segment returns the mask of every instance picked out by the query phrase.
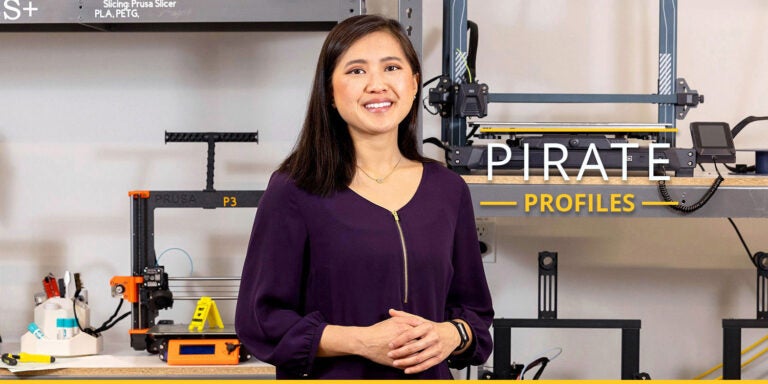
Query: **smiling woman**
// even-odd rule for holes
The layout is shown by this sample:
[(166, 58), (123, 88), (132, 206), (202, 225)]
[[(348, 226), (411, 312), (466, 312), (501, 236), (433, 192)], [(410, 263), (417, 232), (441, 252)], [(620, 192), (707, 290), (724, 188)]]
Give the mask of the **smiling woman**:
[(418, 87), (418, 76), (407, 61), (400, 45), (391, 34), (384, 32), (374, 32), (360, 39), (343, 55), (339, 58), (339, 62), (332, 76), (332, 84), (334, 104), (342, 118), (346, 121), (354, 142), (368, 135), (387, 134), (396, 137), (398, 124), (406, 117), (412, 106)]
[[(418, 76), (406, 59), (400, 44), (390, 33), (380, 31), (371, 33), (359, 39), (340, 57), (332, 76), (333, 106), (345, 122), (355, 148), (357, 173), (348, 186), (359, 194), (376, 203), (393, 211), (405, 204), (415, 192), (421, 174), (421, 161), (408, 159), (404, 162), (397, 146), (398, 126), (406, 117), (414, 105), (419, 83)], [(380, 185), (397, 170), (400, 165), (400, 180), (394, 180), (386, 186), (371, 184), (371, 179)]]
[(305, 122), (296, 149), (273, 175), (259, 205), (242, 274), (235, 324), (239, 338), (254, 356), (277, 366), (277, 378), (364, 379), (451, 379), (449, 367), (462, 368), (470, 364), (483, 364), (493, 349), (489, 329), (494, 315), (479, 250), (469, 189), (461, 178), (444, 167), (419, 155), (416, 134), (420, 67), (417, 55), (398, 22), (377, 16), (356, 16), (342, 22), (330, 32), (321, 50)]

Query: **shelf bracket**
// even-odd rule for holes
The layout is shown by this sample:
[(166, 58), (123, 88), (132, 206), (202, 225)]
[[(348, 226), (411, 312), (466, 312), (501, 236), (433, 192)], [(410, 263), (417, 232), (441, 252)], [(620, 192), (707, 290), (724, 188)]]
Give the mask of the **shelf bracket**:
[(557, 265), (558, 256), (557, 252), (541, 251), (538, 255), (538, 319), (557, 319), (557, 278), (558, 274)]

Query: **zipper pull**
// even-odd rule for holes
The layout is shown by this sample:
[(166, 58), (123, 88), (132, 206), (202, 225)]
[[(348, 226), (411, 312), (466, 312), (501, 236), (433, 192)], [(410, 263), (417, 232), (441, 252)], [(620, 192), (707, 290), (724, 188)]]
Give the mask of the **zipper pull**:
[(395, 220), (399, 222), (400, 221), (399, 218), (397, 211), (392, 211), (393, 217), (394, 215)]

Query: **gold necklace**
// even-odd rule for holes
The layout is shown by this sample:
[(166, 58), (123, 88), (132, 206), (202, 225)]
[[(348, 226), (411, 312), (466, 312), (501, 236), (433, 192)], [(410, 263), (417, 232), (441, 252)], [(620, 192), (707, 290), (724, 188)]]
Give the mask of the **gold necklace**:
[(390, 172), (386, 175), (380, 178), (376, 178), (370, 175), (358, 165), (356, 164), (357, 168), (367, 177), (381, 185), (389, 176), (393, 174), (402, 159), (402, 155), (396, 163)]

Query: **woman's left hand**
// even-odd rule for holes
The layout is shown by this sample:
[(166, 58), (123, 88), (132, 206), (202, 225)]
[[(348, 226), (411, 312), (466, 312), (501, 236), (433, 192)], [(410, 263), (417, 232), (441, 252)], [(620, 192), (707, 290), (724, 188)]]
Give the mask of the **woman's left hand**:
[(391, 350), (387, 355), (394, 360), (394, 367), (404, 369), (405, 374), (415, 374), (431, 368), (444, 360), (459, 346), (461, 339), (455, 327), (450, 322), (436, 323), (406, 312), (390, 309), (389, 314), (393, 317), (413, 317), (421, 320), (421, 324), (404, 332), (391, 341), (389, 345)]

